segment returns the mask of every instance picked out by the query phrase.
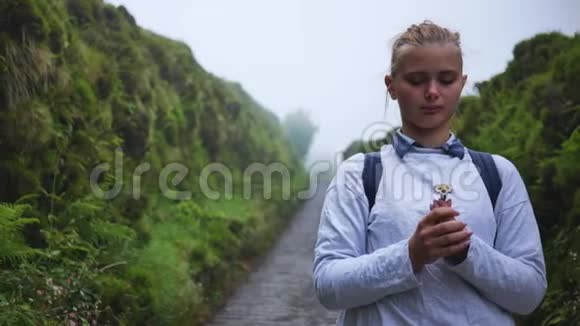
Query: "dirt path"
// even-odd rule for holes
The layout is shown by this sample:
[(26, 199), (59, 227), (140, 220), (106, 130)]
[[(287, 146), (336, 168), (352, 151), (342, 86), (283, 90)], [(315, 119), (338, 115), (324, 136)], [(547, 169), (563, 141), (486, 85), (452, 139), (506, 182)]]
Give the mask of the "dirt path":
[(288, 229), (283, 233), (279, 241), (267, 255), (261, 265), (248, 277), (248, 282), (239, 288), (209, 325), (214, 326), (223, 325), (227, 326), (260, 325), (300, 326), (304, 325), (315, 326), (335, 325), (336, 312), (327, 311), (317, 300), (313, 292), (312, 275), (313, 248), (315, 243), (321, 209), (326, 188), (326, 184), (321, 184), (317, 195), (306, 203), (294, 218)]

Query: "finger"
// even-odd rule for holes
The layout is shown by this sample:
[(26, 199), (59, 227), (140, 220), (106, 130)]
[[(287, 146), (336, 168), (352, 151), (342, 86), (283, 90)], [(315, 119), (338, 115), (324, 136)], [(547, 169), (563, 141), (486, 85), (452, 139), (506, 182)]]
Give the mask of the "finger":
[(441, 248), (433, 250), (433, 254), (437, 257), (446, 257), (451, 256), (462, 253), (465, 249), (469, 247), (470, 243), (469, 239), (462, 242), (456, 244)]
[(432, 200), (434, 201), (430, 204), (430, 211), (439, 206), (438, 205), (438, 204), (436, 200)]
[(435, 248), (440, 248), (461, 243), (471, 238), (472, 232), (464, 228), (463, 230), (455, 232), (444, 234), (438, 237), (430, 239), (426, 245)]
[(455, 220), (455, 217), (446, 217), (448, 218), (444, 218), (440, 219), (438, 223), (436, 224), (440, 224), (446, 222)]
[(426, 238), (435, 238), (445, 234), (451, 233), (463, 230), (467, 226), (463, 221), (453, 219), (454, 220), (445, 221), (430, 227), (424, 231), (426, 235)]
[(450, 217), (454, 217), (460, 215), (457, 211), (450, 207), (434, 207), (436, 208), (432, 209), (422, 221), (425, 225), (438, 223), (441, 220), (446, 219)]

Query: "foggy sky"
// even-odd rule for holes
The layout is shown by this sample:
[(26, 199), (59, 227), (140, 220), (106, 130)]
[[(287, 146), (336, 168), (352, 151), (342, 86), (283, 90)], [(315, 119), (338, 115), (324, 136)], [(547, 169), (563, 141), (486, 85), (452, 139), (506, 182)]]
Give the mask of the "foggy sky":
[(536, 1), (457, 1), (301, 0), (194, 0), (107, 0), (107, 2), (127, 7), (140, 26), (173, 39), (184, 41), (191, 47), (196, 59), (205, 69), (222, 78), (239, 82), (252, 97), (281, 118), (288, 112), (301, 108), (310, 112), (313, 120), (319, 127), (308, 161), (330, 159), (340, 152), (352, 141), (370, 134), (372, 124), (387, 119), (389, 124), (398, 125), (400, 121), (397, 103), (390, 100), (385, 114), (386, 90), (382, 80), (389, 67), (391, 46), (395, 37), (409, 26), (427, 19), (461, 33), (464, 56), (464, 71), (469, 77), (464, 93), (471, 93), (474, 82), (485, 80), (505, 70), (515, 44), (540, 32), (559, 31), (569, 35), (580, 31), (580, 0)]

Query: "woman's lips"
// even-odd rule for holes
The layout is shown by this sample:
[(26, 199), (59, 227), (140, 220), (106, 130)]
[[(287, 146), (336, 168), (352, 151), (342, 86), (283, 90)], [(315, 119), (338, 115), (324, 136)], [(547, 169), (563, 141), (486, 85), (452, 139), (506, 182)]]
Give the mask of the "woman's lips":
[(425, 114), (432, 114), (437, 113), (443, 109), (443, 106), (422, 106), (421, 109)]

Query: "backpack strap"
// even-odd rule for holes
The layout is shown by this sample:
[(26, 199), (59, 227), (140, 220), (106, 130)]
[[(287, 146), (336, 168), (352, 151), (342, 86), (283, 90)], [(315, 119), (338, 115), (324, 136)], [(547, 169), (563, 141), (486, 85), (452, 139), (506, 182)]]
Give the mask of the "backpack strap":
[(491, 154), (483, 152), (479, 152), (474, 150), (468, 149), (470, 155), (474, 164), (477, 168), (482, 179), (484, 183), (489, 196), (491, 200), (492, 206), (495, 209), (497, 199), (502, 186), (501, 179), (496, 165)]
[[(496, 165), (491, 154), (483, 152), (473, 151), (475, 150), (467, 149), (470, 155), (474, 164), (477, 168), (482, 179), (484, 183), (491, 201), (493, 209), (495, 209), (497, 199), (502, 186), (501, 179)], [(493, 247), (495, 248), (497, 237), (497, 231), (495, 232), (493, 243)], [(496, 223), (498, 222), (496, 216)]]
[(380, 155), (380, 152), (371, 152), (365, 154), (365, 158), (363, 171), (362, 176), (363, 184), (365, 192), (369, 205), (369, 212), (370, 212), (375, 203), (375, 199), (381, 178), (382, 174), (382, 163)]

